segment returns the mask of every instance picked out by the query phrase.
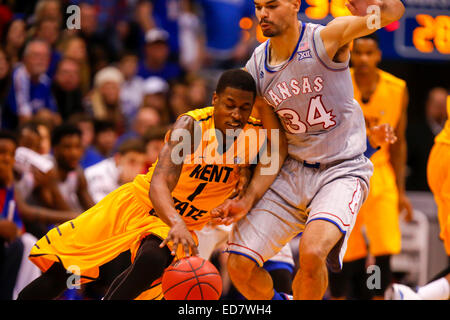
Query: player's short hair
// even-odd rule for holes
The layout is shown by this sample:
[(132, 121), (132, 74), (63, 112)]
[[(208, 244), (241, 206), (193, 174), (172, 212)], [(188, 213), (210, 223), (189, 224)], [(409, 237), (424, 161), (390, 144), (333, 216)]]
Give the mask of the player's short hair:
[(370, 39), (374, 41), (377, 45), (378, 48), (379, 46), (379, 38), (377, 34), (377, 32), (376, 34), (375, 32), (361, 37), (359, 38), (357, 38), (353, 41), (355, 42), (360, 39)]
[(8, 140), (12, 141), (15, 145), (17, 148), (18, 144), (18, 141), (16, 135), (12, 132), (8, 130), (0, 130), (0, 140)]
[(143, 154), (146, 150), (145, 151), (145, 146), (143, 140), (139, 138), (130, 138), (121, 143), (118, 148), (117, 151), (119, 154), (124, 155), (130, 152), (134, 152)]
[(255, 98), (257, 94), (255, 81), (251, 75), (247, 72), (241, 69), (233, 69), (224, 72), (221, 76), (218, 82), (216, 89), (216, 93), (219, 94), (223, 92), (227, 87), (229, 87), (246, 91), (252, 92)]
[(80, 129), (74, 125), (72, 124), (63, 124), (61, 125), (60, 125), (55, 128), (54, 129), (52, 133), (51, 140), (52, 147), (54, 147), (58, 145), (64, 137), (68, 136), (75, 135), (79, 136), (81, 140), (82, 133)]

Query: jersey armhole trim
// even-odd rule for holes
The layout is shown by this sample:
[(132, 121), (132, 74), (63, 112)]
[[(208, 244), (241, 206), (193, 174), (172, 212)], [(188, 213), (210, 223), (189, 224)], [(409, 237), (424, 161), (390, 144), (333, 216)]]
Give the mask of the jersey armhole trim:
[[(318, 31), (319, 24), (313, 30), (311, 35), (313, 46), (314, 52), (316, 56), (323, 66), (327, 69), (334, 72), (344, 71), (349, 68), (349, 63), (350, 59), (347, 60), (347, 62), (343, 62), (339, 63), (332, 61), (328, 56), (323, 45), (324, 44), (319, 44), (317, 45), (322, 45), (319, 49), (321, 49), (325, 56), (321, 56), (318, 51), (315, 38), (316, 36), (316, 31)], [(319, 38), (320, 36), (320, 30), (318, 36)]]

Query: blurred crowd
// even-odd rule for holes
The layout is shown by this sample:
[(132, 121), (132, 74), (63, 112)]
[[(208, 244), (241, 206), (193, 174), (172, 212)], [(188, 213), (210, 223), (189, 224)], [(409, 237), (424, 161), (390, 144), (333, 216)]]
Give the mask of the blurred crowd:
[[(256, 44), (253, 4), (246, 0), (224, 1), (198, 0), (13, 0), (0, 2), (0, 154), (3, 161), (0, 167), (0, 201), (4, 212), (0, 221), (0, 267), (1, 299), (11, 299), (38, 271), (33, 265), (29, 265), (24, 253), (53, 226), (73, 218), (88, 209), (121, 184), (132, 181), (137, 174), (146, 172), (155, 160), (164, 143), (165, 134), (180, 114), (209, 105), (216, 81), (223, 70), (244, 65)], [(105, 281), (96, 283), (90, 294), (85, 289), (84, 298), (99, 298), (111, 279), (129, 263), (129, 257), (125, 255), (100, 270)], [(28, 274), (28, 278), (21, 278), (21, 274)]]

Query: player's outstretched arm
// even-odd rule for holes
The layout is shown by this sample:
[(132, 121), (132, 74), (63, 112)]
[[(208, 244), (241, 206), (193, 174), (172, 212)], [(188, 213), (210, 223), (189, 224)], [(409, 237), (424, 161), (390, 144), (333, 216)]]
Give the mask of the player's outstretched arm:
[[(172, 253), (174, 256), (179, 245), (182, 244), (186, 256), (190, 256), (190, 248), (195, 256), (198, 252), (197, 247), (185, 223), (176, 210), (173, 199), (171, 194), (178, 182), (182, 170), (183, 162), (174, 159), (183, 159), (189, 154), (176, 154), (177, 147), (181, 141), (172, 141), (171, 137), (175, 132), (179, 132), (183, 130), (190, 133), (191, 152), (193, 151), (194, 123), (194, 119), (188, 116), (183, 116), (177, 120), (171, 132), (168, 140), (160, 152), (158, 162), (153, 173), (149, 191), (149, 196), (153, 206), (157, 214), (171, 229), (166, 239), (159, 245), (163, 247), (169, 242), (173, 242)], [(183, 148), (179, 151), (182, 153), (187, 150)]]
[(354, 16), (348, 16), (338, 17), (333, 20), (324, 28), (319, 32), (329, 57), (333, 59), (340, 48), (345, 46), (355, 39), (373, 33), (378, 29), (400, 19), (403, 15), (405, 10), (404, 6), (400, 0), (349, 0), (347, 7)]

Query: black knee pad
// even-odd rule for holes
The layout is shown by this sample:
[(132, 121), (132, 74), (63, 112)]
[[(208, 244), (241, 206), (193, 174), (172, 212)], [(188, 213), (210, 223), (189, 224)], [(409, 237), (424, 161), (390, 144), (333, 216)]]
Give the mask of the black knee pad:
[(141, 270), (145, 273), (155, 275), (161, 275), (165, 268), (168, 267), (173, 260), (173, 256), (172, 256), (170, 251), (167, 247), (161, 248), (158, 246), (161, 244), (162, 240), (154, 235), (150, 235), (143, 239), (139, 248), (135, 259), (133, 268), (136, 272)]

